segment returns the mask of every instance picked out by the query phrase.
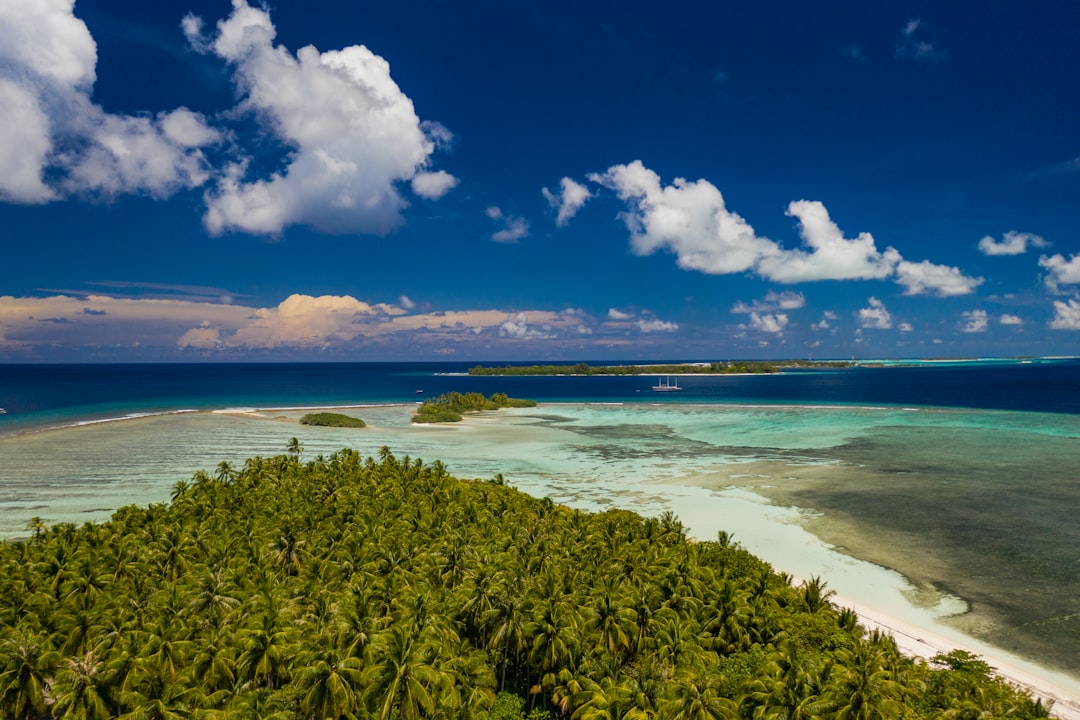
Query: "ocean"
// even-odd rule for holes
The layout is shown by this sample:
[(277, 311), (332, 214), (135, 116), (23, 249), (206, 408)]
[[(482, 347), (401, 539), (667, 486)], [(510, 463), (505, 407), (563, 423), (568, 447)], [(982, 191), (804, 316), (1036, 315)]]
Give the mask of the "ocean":
[[(800, 577), (819, 575), (842, 595), (895, 613), (926, 614), (947, 628), (1080, 680), (1080, 482), (1080, 360), (933, 362), (753, 376), (682, 376), (680, 393), (652, 393), (656, 377), (470, 377), (465, 363), (138, 365), (0, 365), (0, 538), (24, 535), (31, 516), (53, 522), (101, 521), (122, 504), (166, 502), (175, 482), (251, 456), (282, 453), (290, 437), (301, 439), (307, 458), (349, 446), (370, 455), (385, 445), (399, 455), (443, 460), (458, 477), (503, 477), (524, 492), (590, 510), (620, 506), (650, 515), (675, 510), (693, 535), (708, 539), (721, 529), (778, 568)], [(408, 420), (415, 402), (450, 390), (505, 393), (540, 401), (537, 408), (499, 411), (452, 426), (412, 426)], [(299, 426), (304, 407), (345, 406), (371, 426), (363, 431)]]

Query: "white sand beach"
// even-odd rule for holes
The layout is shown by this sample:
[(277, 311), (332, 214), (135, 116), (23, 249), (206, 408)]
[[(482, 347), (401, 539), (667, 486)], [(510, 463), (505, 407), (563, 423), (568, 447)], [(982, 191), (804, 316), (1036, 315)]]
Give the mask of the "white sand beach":
[[(795, 585), (810, 577), (820, 577), (835, 594), (831, 599), (835, 605), (853, 609), (868, 630), (879, 629), (892, 635), (902, 653), (929, 660), (936, 655), (959, 649), (981, 656), (1001, 677), (1053, 705), (1051, 714), (1064, 720), (1080, 720), (1080, 681), (1023, 659), (965, 635), (938, 620), (966, 610), (966, 604), (958, 598), (942, 596), (932, 608), (920, 607), (909, 601), (913, 588), (903, 576), (889, 569), (843, 555), (808, 532), (803, 526), (807, 511), (771, 505), (767, 499), (744, 488), (709, 490), (694, 486), (692, 477), (679, 483), (686, 487), (671, 490), (672, 508), (687, 527), (689, 535), (703, 540), (714, 539), (721, 529), (731, 534), (742, 546), (793, 577)], [(713, 479), (701, 478), (703, 484), (713, 483)]]

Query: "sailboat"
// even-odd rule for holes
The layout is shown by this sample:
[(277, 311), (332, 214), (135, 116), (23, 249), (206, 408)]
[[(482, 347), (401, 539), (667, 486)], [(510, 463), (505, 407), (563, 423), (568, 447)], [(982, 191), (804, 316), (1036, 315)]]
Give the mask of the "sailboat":
[(664, 379), (658, 379), (658, 384), (652, 387), (652, 391), (657, 392), (674, 392), (681, 391), (684, 389), (678, 386), (677, 379), (674, 385), (671, 382), (669, 377)]

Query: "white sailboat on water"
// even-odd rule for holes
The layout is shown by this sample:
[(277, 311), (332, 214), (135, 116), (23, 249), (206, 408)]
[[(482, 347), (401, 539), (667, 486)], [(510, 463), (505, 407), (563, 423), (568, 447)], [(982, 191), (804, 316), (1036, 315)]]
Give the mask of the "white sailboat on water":
[(652, 389), (655, 392), (674, 392), (681, 391), (684, 389), (678, 386), (677, 381), (673, 384), (670, 382), (670, 377), (663, 379), (658, 379), (658, 384), (653, 386)]

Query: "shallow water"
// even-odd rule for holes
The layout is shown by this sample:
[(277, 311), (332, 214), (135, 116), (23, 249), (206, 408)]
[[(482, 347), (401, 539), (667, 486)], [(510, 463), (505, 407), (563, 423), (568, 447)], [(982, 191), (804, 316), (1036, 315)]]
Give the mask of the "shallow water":
[[(197, 413), (144, 418), (0, 438), (0, 536), (21, 535), (30, 517), (39, 516), (50, 522), (100, 520), (121, 504), (167, 502), (172, 486), (200, 469), (211, 471), (221, 462), (240, 463), (248, 456), (282, 453), (290, 437), (300, 438), (308, 458), (347, 447), (372, 455), (385, 445), (399, 455), (443, 460), (457, 477), (490, 477), (498, 472), (523, 491), (577, 507), (596, 509), (615, 505), (651, 515), (673, 509), (696, 536), (710, 538), (721, 528), (778, 568), (805, 577), (818, 574), (845, 597), (897, 613), (939, 615), (971, 609), (951, 622), (969, 634), (1080, 678), (1080, 530), (1073, 517), (1080, 501), (1075, 469), (1080, 466), (1080, 416), (1009, 412), (923, 409), (649, 404), (625, 405), (546, 404), (537, 408), (487, 414), (455, 426), (409, 426), (409, 407), (351, 409), (371, 426), (362, 430), (299, 426), (299, 411), (266, 412), (256, 415)], [(839, 553), (807, 532), (808, 528), (844, 551), (897, 570), (909, 579)]]

